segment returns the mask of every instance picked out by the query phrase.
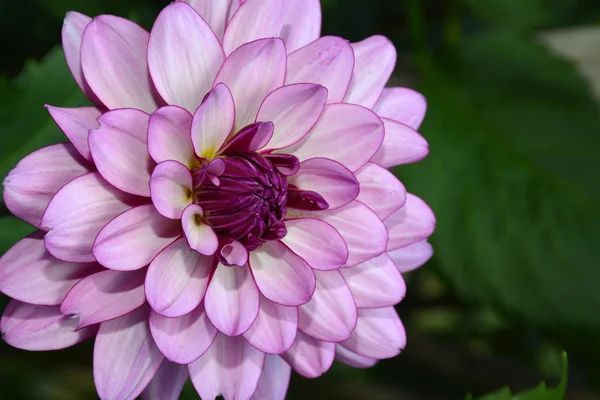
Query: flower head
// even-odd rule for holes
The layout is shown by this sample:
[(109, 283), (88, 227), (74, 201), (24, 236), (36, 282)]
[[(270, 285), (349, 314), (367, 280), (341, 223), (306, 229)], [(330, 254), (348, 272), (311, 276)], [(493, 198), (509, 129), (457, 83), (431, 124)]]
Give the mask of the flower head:
[(101, 399), (175, 399), (189, 374), (202, 399), (284, 399), (292, 368), (305, 377), (316, 377), (328, 370), (334, 359), (356, 367), (367, 367), (399, 353), (405, 346), (405, 331), (393, 307), (405, 296), (402, 273), (420, 266), (433, 254), (427, 240), (436, 222), (427, 204), (407, 191), (386, 168), (419, 160), (428, 153), (427, 143), (417, 132), (426, 108), (422, 96), (406, 88), (383, 89), (394, 67), (396, 55), (391, 43), (379, 35), (354, 44), (338, 37), (320, 37), (320, 6), (318, 0), (191, 0), (172, 3), (160, 13), (150, 33), (127, 19), (106, 15), (91, 18), (72, 12), (67, 15), (63, 29), (63, 48), (73, 76), (95, 107), (47, 109), (72, 143), (48, 146), (24, 158), (4, 181), (4, 200), (11, 212), (40, 229), (19, 242), (0, 259), (0, 290), (13, 298), (0, 323), (5, 342), (26, 350), (60, 350), (95, 335), (94, 378)]

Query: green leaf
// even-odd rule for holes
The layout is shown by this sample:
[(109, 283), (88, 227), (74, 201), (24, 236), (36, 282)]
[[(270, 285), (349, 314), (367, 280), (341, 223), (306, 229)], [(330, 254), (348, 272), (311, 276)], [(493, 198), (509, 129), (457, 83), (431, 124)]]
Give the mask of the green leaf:
[(27, 235), (33, 232), (35, 228), (27, 223), (13, 216), (0, 217), (0, 256), (6, 252), (11, 247), (17, 242)]

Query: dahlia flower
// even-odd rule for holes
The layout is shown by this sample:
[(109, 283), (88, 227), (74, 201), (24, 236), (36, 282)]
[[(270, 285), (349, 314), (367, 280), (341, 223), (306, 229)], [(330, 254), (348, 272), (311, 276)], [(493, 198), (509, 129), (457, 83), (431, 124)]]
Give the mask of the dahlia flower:
[(320, 37), (321, 14), (319, 0), (188, 0), (171, 3), (157, 17), (150, 33), (129, 20), (107, 14), (92, 18), (73, 12), (67, 13), (62, 33), (65, 56), (73, 77), (95, 106), (76, 108), (46, 107), (70, 141), (40, 149), (21, 160), (4, 181), (4, 201), (11, 212), (39, 229), (9, 250), (0, 260), (0, 291), (13, 298), (0, 321), (4, 341), (25, 350), (59, 350), (94, 336), (94, 380), (100, 399), (176, 399), (188, 375), (202, 399), (284, 399), (292, 370), (311, 379), (328, 371), (334, 360), (361, 368), (399, 354), (406, 344), (405, 331), (394, 307), (406, 294), (402, 273), (422, 265), (433, 253), (427, 240), (436, 222), (429, 207), (406, 189), (386, 168), (417, 161), (429, 153), (426, 141), (415, 131), (423, 119), (426, 103), (420, 94), (405, 88), (384, 88), (395, 66), (396, 54), (392, 42), (378, 35), (353, 44), (339, 37)]

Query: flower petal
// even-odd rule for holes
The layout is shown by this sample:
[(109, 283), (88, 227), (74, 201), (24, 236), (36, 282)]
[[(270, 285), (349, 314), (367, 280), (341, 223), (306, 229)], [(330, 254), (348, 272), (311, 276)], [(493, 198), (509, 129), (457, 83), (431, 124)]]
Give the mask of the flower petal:
[(149, 197), (149, 182), (152, 171), (155, 165), (147, 150), (147, 136), (149, 115), (136, 109), (121, 109), (107, 112), (97, 119), (101, 126), (97, 129), (89, 132), (89, 146), (95, 164), (102, 176), (114, 186), (125, 192), (141, 196)]
[(185, 240), (181, 238), (162, 250), (150, 264), (146, 278), (145, 290), (148, 301), (154, 311), (168, 317), (178, 317), (190, 312), (198, 306), (204, 297), (208, 283), (209, 276), (214, 266), (214, 258), (204, 256), (190, 249)]
[(374, 366), (379, 360), (359, 355), (351, 351), (340, 345), (336, 346), (335, 360), (349, 366), (356, 368), (369, 368)]
[(264, 364), (265, 354), (254, 348), (241, 337), (228, 337), (220, 333), (206, 354), (188, 366), (192, 382), (202, 399), (215, 399), (220, 393), (226, 400), (249, 399), (256, 390)]
[(158, 163), (169, 160), (174, 160), (179, 162), (191, 169), (197, 166), (197, 161), (195, 157), (193, 148), (190, 137), (190, 132), (192, 120), (192, 115), (184, 109), (176, 106), (167, 106), (159, 109), (153, 113), (150, 117), (148, 125), (148, 150), (151, 157)]
[(285, 353), (281, 357), (299, 374), (307, 378), (317, 378), (327, 371), (332, 365), (335, 355), (335, 343), (324, 342), (311, 337), (299, 331), (292, 347)]
[(187, 167), (177, 161), (169, 160), (158, 164), (154, 170), (150, 179), (150, 192), (153, 203), (159, 213), (168, 218), (173, 219), (180, 219), (185, 208), (192, 203), (193, 199), (192, 175)]
[(44, 238), (46, 247), (51, 254), (60, 259), (73, 262), (90, 262), (95, 261), (92, 251), (94, 239), (103, 226), (113, 218), (124, 211), (141, 203), (141, 199), (135, 196), (124, 193), (116, 189), (107, 182), (97, 173), (89, 173), (73, 180), (59, 190), (50, 202), (45, 212), (40, 225), (42, 229), (50, 231)]
[(385, 128), (385, 136), (382, 145), (372, 158), (372, 161), (386, 168), (416, 162), (426, 157), (429, 152), (429, 146), (426, 140), (418, 133), (411, 128), (405, 125), (386, 118), (382, 118)]
[(210, 27), (191, 6), (181, 2), (175, 2), (165, 7), (158, 16), (151, 31), (148, 47), (148, 66), (154, 83), (158, 91), (167, 103), (180, 106), (193, 113), (201, 103), (204, 97), (212, 87), (212, 83), (225, 57), (223, 50), (215, 34)]
[(436, 220), (432, 211), (428, 205), (420, 198), (412, 194), (408, 193), (405, 205), (394, 213), (384, 221), (389, 233), (389, 240), (387, 246), (388, 251), (407, 246), (425, 239), (431, 235), (435, 229)]
[(149, 33), (136, 24), (126, 19), (110, 15), (102, 15), (93, 19), (87, 26), (83, 34), (81, 49), (81, 62), (86, 81), (97, 96), (109, 109), (126, 108), (135, 108), (148, 112), (152, 112), (158, 108), (154, 95), (147, 64), (147, 50)]
[(239, 6), (244, 0), (176, 0), (179, 1), (183, 1), (191, 5), (202, 17), (210, 26), (220, 40), (222, 39), (226, 25), (237, 10)]
[(82, 156), (88, 161), (92, 161), (88, 143), (88, 136), (89, 130), (98, 128), (99, 126), (97, 119), (101, 114), (100, 110), (94, 107), (62, 108), (45, 105), (48, 111), (55, 122)]
[(380, 117), (388, 118), (401, 123), (407, 125), (415, 130), (418, 130), (424, 118), (427, 106), (426, 98), (421, 94), (409, 88), (397, 87), (392, 88), (385, 88), (373, 109)]
[(99, 328), (90, 327), (76, 331), (77, 320), (62, 315), (58, 306), (42, 306), (23, 303), (17, 300), (11, 300), (8, 305), (0, 321), (0, 331), (5, 342), (14, 347), (25, 350), (34, 351), (56, 350), (66, 348), (94, 336)]
[(298, 306), (309, 301), (315, 289), (316, 282), (313, 271), (307, 263), (279, 242), (269, 241), (262, 244), (261, 248), (250, 253), (249, 262), (256, 283), (261, 293), (270, 300), (281, 305), (292, 306)]
[(219, 264), (216, 269), (206, 292), (205, 301), (206, 313), (215, 327), (228, 336), (237, 336), (246, 332), (255, 320), (259, 309), (259, 293), (248, 267), (229, 267)]
[(44, 212), (50, 201), (60, 188), (75, 178), (90, 172), (91, 168), (87, 161), (80, 156), (71, 144), (56, 144), (37, 150), (22, 159), (3, 181), (3, 195), (6, 206), (16, 216), (37, 227), (39, 226)]
[(280, 357), (276, 355), (272, 355), (268, 354), (265, 359), (264, 367), (256, 390), (250, 400), (262, 400), (266, 399), (273, 400), (284, 400), (286, 396), (291, 374), (291, 367)]
[(391, 258), (401, 273), (409, 272), (425, 264), (433, 255), (433, 247), (425, 240), (394, 250), (388, 252), (389, 257)]
[(319, 38), (321, 30), (321, 6), (319, 0), (287, 0), (283, 26), (280, 35), (284, 39), (288, 53), (290, 53), (310, 43)]
[(236, 121), (235, 125), (236, 131), (254, 122), (259, 108), (262, 102), (271, 91), (283, 85), (286, 71), (286, 55), (284, 42), (280, 39), (272, 38), (258, 40), (241, 46), (230, 55), (225, 61), (215, 80), (215, 86), (222, 81), (231, 91), (235, 102), (236, 112)]
[(259, 350), (269, 354), (279, 354), (289, 349), (292, 345), (296, 335), (298, 320), (298, 313), (297, 308), (283, 306), (272, 302), (261, 295), (260, 298), (260, 306), (257, 318), (249, 329), (242, 335), (248, 342)]
[(154, 343), (148, 325), (148, 307), (144, 306), (122, 317), (102, 323), (95, 341), (94, 352), (94, 380), (100, 399), (135, 399), (146, 387), (156, 374), (164, 361), (164, 357)]
[(213, 343), (218, 332), (216, 328), (210, 322), (205, 312), (203, 305), (199, 305), (196, 309), (185, 315), (179, 317), (173, 318), (166, 317), (155, 312), (151, 311), (149, 323), (153, 337), (160, 351), (171, 361), (181, 364), (188, 364), (193, 362), (205, 353)]
[(357, 43), (352, 44), (356, 61), (354, 68), (352, 80), (344, 101), (350, 103), (362, 105), (368, 108), (372, 108), (376, 103), (393, 71), (395, 66), (397, 55), (394, 46), (390, 40), (383, 36), (376, 35)]
[(98, 234), (94, 243), (93, 252), (99, 263), (105, 267), (120, 271), (129, 271), (141, 268), (149, 264), (156, 255), (165, 247), (182, 234), (178, 221), (169, 220), (160, 215), (155, 209), (153, 205), (143, 205), (127, 211), (118, 216), (108, 223)]
[(191, 204), (184, 211), (181, 218), (185, 237), (190, 247), (200, 253), (209, 256), (215, 254), (218, 247), (218, 238), (213, 229), (202, 221), (203, 213), (202, 209), (199, 205)]
[(186, 365), (181, 365), (167, 361), (164, 361), (157, 373), (141, 395), (141, 400), (178, 400), (184, 385), (189, 375), (188, 370)]
[(393, 262), (387, 254), (382, 255), (350, 268), (345, 268), (340, 270), (354, 298), (357, 307), (362, 308), (377, 308), (393, 306), (398, 303), (404, 298), (406, 291), (406, 287), (403, 279)]
[(356, 199), (362, 202), (370, 208), (383, 220), (392, 214), (403, 206), (406, 200), (406, 189), (402, 184), (392, 173), (376, 164), (372, 163), (368, 163), (355, 173), (360, 185), (360, 192)]

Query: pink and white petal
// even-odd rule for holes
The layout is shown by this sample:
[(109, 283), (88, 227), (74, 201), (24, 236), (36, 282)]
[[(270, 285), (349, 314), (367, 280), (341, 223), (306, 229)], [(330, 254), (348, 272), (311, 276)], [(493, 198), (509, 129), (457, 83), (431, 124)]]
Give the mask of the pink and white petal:
[(141, 198), (121, 192), (108, 183), (97, 173), (93, 172), (74, 179), (57, 192), (48, 205), (45, 212), (40, 225), (43, 230), (49, 231), (44, 238), (45, 246), (51, 254), (60, 259), (73, 262), (91, 262), (96, 261), (92, 252), (94, 239), (103, 226), (116, 216), (126, 210), (141, 203)]
[(408, 272), (420, 267), (428, 261), (433, 256), (433, 249), (430, 243), (429, 244), (426, 239), (421, 241), (395, 250), (388, 251), (389, 256), (395, 264), (399, 271), (402, 273)]
[(397, 87), (392, 88), (385, 88), (382, 93), (377, 103), (373, 109), (377, 114), (384, 118), (388, 118), (406, 125), (416, 130), (418, 130), (424, 118), (427, 107), (427, 103), (425, 97), (421, 94), (409, 88)]
[(362, 356), (351, 351), (340, 345), (336, 345), (335, 360), (349, 366), (356, 368), (370, 368), (377, 364), (378, 360), (371, 358)]
[(385, 128), (385, 136), (382, 145), (372, 158), (372, 161), (386, 168), (416, 162), (426, 157), (429, 152), (429, 146), (426, 140), (418, 133), (408, 126), (386, 118), (382, 118)]
[(148, 152), (147, 145), (147, 136), (149, 115), (139, 110), (133, 109), (121, 109), (107, 112), (97, 119), (101, 126), (97, 129), (89, 131), (89, 146), (95, 164), (102, 176), (115, 187), (125, 192), (146, 197), (150, 197), (149, 186), (150, 177), (155, 164)]
[(399, 354), (404, 348), (406, 344), (406, 334), (401, 321), (393, 307), (386, 308), (366, 309), (359, 309), (359, 315), (357, 327), (346, 342), (339, 343), (344, 347), (353, 352), (366, 357), (378, 359), (392, 358)]
[(147, 51), (149, 35), (143, 28), (131, 21), (120, 17), (109, 15), (102, 15), (93, 19), (86, 27), (82, 37), (81, 54), (82, 69), (86, 80), (93, 91), (108, 109), (126, 108), (136, 108), (150, 113), (158, 108), (147, 65)]
[(95, 107), (62, 108), (45, 105), (48, 111), (55, 122), (82, 156), (89, 161), (93, 161), (89, 150), (88, 137), (89, 130), (98, 128), (99, 124), (96, 119), (101, 115), (101, 111)]
[(157, 165), (152, 174), (149, 182), (151, 199), (158, 212), (164, 216), (171, 219), (180, 219), (185, 208), (193, 202), (193, 191), (192, 176), (189, 169), (178, 161), (168, 160)]
[(257, 318), (259, 307), (259, 293), (248, 266), (240, 267), (229, 267), (219, 264), (216, 269), (208, 287), (205, 298), (205, 309), (210, 320), (217, 329), (228, 336), (237, 336), (246, 332)]
[(183, 1), (191, 5), (202, 17), (210, 26), (217, 36), (220, 41), (222, 38), (227, 24), (239, 6), (244, 0), (176, 0), (179, 1)]
[(45, 210), (53, 196), (66, 184), (75, 178), (90, 172), (91, 167), (87, 161), (79, 155), (75, 148), (69, 144), (56, 144), (38, 150), (23, 158), (4, 180), (2, 184), (4, 201), (7, 207), (13, 214), (38, 228)]
[(210, 27), (192, 7), (182, 2), (174, 2), (164, 8), (158, 16), (151, 31), (148, 47), (148, 66), (155, 86), (162, 97), (169, 104), (178, 105), (193, 113), (201, 103), (204, 97), (210, 90), (214, 79), (225, 58), (225, 55), (217, 37)]
[(244, 44), (260, 39), (266, 38), (279, 37), (282, 31), (286, 9), (285, 2), (278, 0), (245, 0), (234, 14), (226, 28), (223, 38), (223, 47), (227, 56)]
[(329, 104), (325, 109), (320, 119), (312, 130), (307, 136), (297, 143), (284, 149), (276, 151), (295, 155), (301, 161), (317, 157), (328, 158), (339, 162), (352, 171), (356, 171), (368, 162), (377, 151), (383, 141), (385, 133), (383, 123), (377, 115), (366, 108), (356, 105), (340, 103), (336, 104)]
[(412, 194), (408, 193), (405, 205), (387, 218), (384, 222), (389, 234), (389, 240), (387, 246), (388, 251), (394, 250), (403, 247), (419, 242), (428, 237), (434, 232), (436, 224), (435, 216), (429, 206), (420, 198)]
[(327, 89), (321, 85), (303, 83), (284, 86), (275, 90), (266, 97), (258, 112), (257, 121), (271, 121), (275, 128), (273, 137), (265, 147), (265, 150), (276, 149), (292, 145), (306, 136), (316, 123), (323, 111), (327, 100)]
[(261, 295), (260, 298), (260, 306), (257, 318), (249, 329), (242, 335), (251, 345), (268, 354), (280, 354), (289, 349), (293, 344), (296, 334), (298, 322), (298, 312), (296, 307), (288, 307), (276, 304)]
[(214, 258), (201, 255), (188, 247), (186, 240), (181, 238), (168, 246), (157, 255), (150, 265), (146, 277), (145, 289), (147, 299), (153, 310), (167, 317), (177, 317), (187, 314), (196, 308), (203, 299), (208, 285), (209, 277), (215, 263)]
[(298, 306), (309, 301), (314, 292), (316, 284), (314, 273), (307, 263), (281, 243), (272, 241), (264, 242), (261, 248), (250, 253), (249, 262), (256, 283), (261, 293), (268, 299), (278, 304), (289, 306)]
[(76, 331), (77, 320), (62, 315), (58, 306), (47, 306), (33, 305), (14, 300), (10, 300), (0, 320), (0, 332), (3, 340), (10, 345), (23, 350), (38, 351), (57, 350), (67, 348), (94, 336), (99, 329), (96, 327), (90, 327)]
[(94, 382), (100, 398), (104, 400), (113, 399), (135, 399), (148, 385), (158, 371), (165, 359), (153, 341), (148, 325), (148, 318), (149, 308), (144, 306), (124, 316), (101, 324), (94, 346)]
[(357, 307), (362, 308), (377, 308), (393, 306), (398, 303), (404, 298), (406, 291), (406, 285), (401, 275), (393, 262), (387, 254), (382, 255), (350, 268), (345, 268), (340, 270), (354, 298)]
[(211, 227), (202, 221), (204, 214), (202, 209), (199, 205), (191, 204), (184, 211), (181, 218), (182, 225), (186, 240), (191, 248), (201, 254), (209, 256), (215, 254), (218, 247), (218, 237)]
[(291, 375), (291, 368), (280, 356), (267, 354), (265, 360), (264, 366), (257, 388), (250, 400), (262, 400), (266, 399), (273, 400), (284, 400), (287, 392)]
[(360, 42), (351, 44), (356, 58), (352, 80), (344, 101), (350, 103), (358, 104), (371, 109), (377, 102), (384, 88), (394, 69), (397, 56), (393, 43), (384, 36), (375, 35), (368, 38)]
[(174, 318), (169, 318), (152, 311), (151, 312), (149, 322), (151, 331), (155, 342), (160, 350), (165, 356), (168, 359), (179, 364), (189, 364), (195, 361), (207, 351), (214, 341), (218, 331), (210, 322), (202, 304), (186, 315)]
[(68, 11), (64, 20), (62, 30), (62, 45), (68, 67), (72, 75), (80, 88), (92, 102), (99, 106), (103, 105), (93, 92), (84, 77), (81, 64), (80, 53), (82, 36), (86, 26), (91, 22), (92, 18), (78, 12)]
[(236, 117), (236, 111), (233, 96), (228, 87), (224, 83), (219, 83), (208, 94), (206, 98), (194, 114), (191, 130), (191, 137), (195, 152), (198, 156), (211, 159), (215, 156), (233, 129)]
[(151, 157), (158, 163), (169, 160), (177, 161), (191, 169), (197, 166), (197, 161), (195, 157), (193, 148), (190, 137), (190, 132), (192, 121), (192, 115), (185, 109), (175, 106), (165, 106), (154, 112), (150, 117), (148, 125), (148, 151)]
[(341, 102), (346, 94), (351, 81), (354, 64), (354, 54), (350, 43), (342, 38), (330, 36), (324, 36), (288, 55), (286, 80), (286, 84), (303, 83), (311, 83), (323, 85), (328, 89), (328, 103), (336, 103)]
[(281, 241), (296, 254), (303, 259), (313, 268), (319, 270), (330, 270), (339, 268), (347, 262), (348, 258), (348, 248), (342, 237), (333, 226), (321, 220), (309, 218), (285, 220), (287, 234)]
[(45, 248), (43, 238), (43, 232), (38, 231), (21, 240), (5, 253), (0, 259), (0, 292), (10, 297), (30, 304), (45, 305), (57, 305), (61, 303), (70, 289), (80, 280), (91, 274), (100, 270), (100, 266), (95, 263), (70, 263), (59, 260), (48, 253)]
[(348, 204), (356, 198), (359, 194), (360, 188), (358, 180), (350, 170), (340, 163), (326, 158), (310, 158), (301, 162), (299, 171), (288, 179), (289, 183), (302, 190), (306, 190), (315, 192), (322, 196), (329, 205), (329, 209), (335, 209)]
[(81, 280), (69, 291), (61, 305), (61, 314), (78, 319), (78, 329), (123, 316), (139, 307), (145, 303), (144, 285), (145, 270), (141, 270), (128, 272), (105, 270), (89, 276)]
[(190, 376), (193, 384), (201, 398), (209, 400), (221, 395), (227, 400), (234, 400), (249, 399), (256, 390), (261, 374), (265, 360), (265, 354), (254, 348), (240, 336), (231, 338), (219, 333), (211, 348), (196, 361), (189, 365)]
[(283, 27), (280, 36), (284, 39), (288, 53), (292, 52), (312, 42), (320, 37), (322, 16), (321, 11), (320, 0), (288, 0), (286, 6), (284, 17)]
[(357, 320), (357, 308), (351, 292), (342, 275), (339, 271), (315, 271), (316, 279), (316, 291), (309, 302), (299, 307), (299, 316), (298, 329), (316, 339), (332, 342), (339, 342), (347, 339), (356, 326)]
[(119, 271), (129, 271), (141, 268), (149, 264), (160, 251), (175, 240), (181, 233), (179, 221), (169, 220), (158, 213), (152, 204), (147, 204), (126, 211), (109, 222), (98, 234), (94, 243), (93, 251), (94, 255), (100, 264), (107, 268)]
[(141, 395), (141, 400), (178, 400), (184, 385), (189, 375), (187, 366), (174, 363), (165, 360), (155, 376), (146, 388)]
[(277, 38), (270, 38), (257, 40), (243, 45), (233, 52), (225, 61), (215, 80), (215, 86), (221, 82), (225, 83), (232, 93), (235, 102), (236, 112), (236, 120), (235, 127), (236, 131), (254, 122), (261, 104), (268, 94), (277, 88), (283, 85), (286, 71), (286, 54), (284, 42)]
[(335, 355), (335, 343), (324, 342), (311, 337), (299, 331), (292, 347), (285, 353), (281, 357), (299, 374), (307, 378), (317, 378), (326, 372), (332, 366)]
[(362, 202), (370, 208), (383, 220), (388, 217), (403, 206), (406, 200), (406, 190), (404, 186), (391, 172), (376, 164), (369, 162), (355, 173), (360, 185), (360, 192), (356, 199)]

